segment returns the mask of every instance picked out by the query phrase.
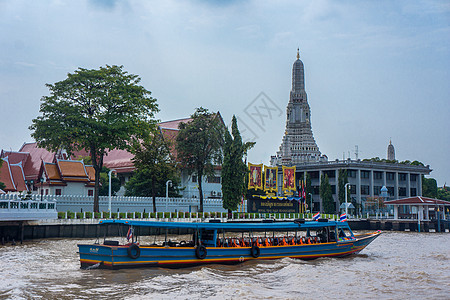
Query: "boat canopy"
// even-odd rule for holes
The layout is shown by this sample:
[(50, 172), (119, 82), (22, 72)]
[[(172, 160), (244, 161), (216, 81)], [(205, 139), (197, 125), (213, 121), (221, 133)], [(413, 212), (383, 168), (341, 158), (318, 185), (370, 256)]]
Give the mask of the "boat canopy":
[(180, 222), (169, 222), (149, 221), (127, 220), (101, 220), (99, 224), (107, 225), (110, 224), (121, 224), (139, 227), (169, 228), (181, 228), (196, 229), (215, 230), (219, 229), (230, 230), (240, 230), (244, 231), (255, 230), (262, 230), (260, 231), (269, 230), (296, 230), (327, 227), (331, 226), (344, 227), (348, 227), (348, 223), (346, 222), (329, 221), (325, 222), (312, 221), (300, 222), (284, 222), (262, 223), (202, 223)]

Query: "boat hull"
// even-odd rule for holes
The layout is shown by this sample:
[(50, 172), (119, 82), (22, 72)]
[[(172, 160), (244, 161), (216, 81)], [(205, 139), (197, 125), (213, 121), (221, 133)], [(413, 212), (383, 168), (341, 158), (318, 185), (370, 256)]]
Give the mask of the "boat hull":
[(358, 236), (354, 239), (346, 240), (330, 243), (324, 243), (300, 245), (276, 246), (260, 246), (258, 253), (250, 247), (206, 247), (206, 254), (205, 258), (201, 259), (196, 256), (196, 247), (165, 247), (143, 246), (139, 247), (140, 252), (137, 258), (134, 254), (130, 255), (129, 246), (125, 245), (121, 246), (114, 246), (95, 244), (91, 245), (79, 244), (80, 263), (82, 268), (88, 268), (94, 266), (100, 268), (114, 269), (140, 267), (153, 267), (178, 268), (209, 264), (237, 264), (252, 260), (270, 260), (283, 258), (287, 257), (306, 260), (310, 260), (325, 257), (342, 257), (358, 253), (361, 251), (377, 237), (382, 233), (379, 232)]

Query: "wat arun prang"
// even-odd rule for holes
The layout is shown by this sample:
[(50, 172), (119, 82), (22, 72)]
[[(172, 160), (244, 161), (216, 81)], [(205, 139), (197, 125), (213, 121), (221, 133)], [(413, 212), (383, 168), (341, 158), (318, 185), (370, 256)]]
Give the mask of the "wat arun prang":
[(271, 166), (281, 166), (279, 165), (292, 166), (301, 163), (322, 162), (327, 160), (327, 156), (322, 155), (314, 139), (311, 126), (311, 117), (310, 108), (307, 99), (307, 95), (305, 90), (304, 69), (303, 63), (300, 59), (299, 51), (297, 51), (297, 59), (294, 63), (292, 73), (292, 89), (290, 93), (290, 99), (286, 111), (286, 128), (279, 151), (276, 156), (271, 156)]

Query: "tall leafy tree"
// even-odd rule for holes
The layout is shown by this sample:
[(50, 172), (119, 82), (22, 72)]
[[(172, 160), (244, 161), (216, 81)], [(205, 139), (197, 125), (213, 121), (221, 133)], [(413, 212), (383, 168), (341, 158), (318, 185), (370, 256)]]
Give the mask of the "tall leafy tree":
[(46, 84), (50, 91), (50, 95), (42, 97), (40, 109), (42, 115), (33, 120), (29, 129), (33, 131), (32, 136), (40, 145), (51, 151), (55, 151), (60, 148), (64, 148), (69, 154), (82, 149), (89, 151), (95, 173), (94, 211), (99, 212), (99, 191), (100, 175), (103, 165), (103, 158), (110, 149), (128, 149), (133, 145), (146, 138), (155, 127), (154, 114), (159, 110), (155, 99), (151, 97), (151, 93), (139, 84), (140, 78), (123, 70), (123, 66), (107, 66), (96, 69), (88, 69), (80, 68), (73, 73), (69, 73), (65, 80), (52, 84)]
[(422, 174), (422, 193), (424, 197), (437, 198), (438, 194), (437, 181), (433, 178), (425, 178)]
[(199, 107), (192, 116), (192, 121), (185, 123), (180, 123), (176, 146), (177, 154), (177, 158), (181, 163), (187, 169), (189, 173), (197, 176), (199, 191), (200, 206), (199, 211), (203, 213), (203, 197), (202, 180), (205, 175), (214, 175), (214, 164), (220, 164), (222, 160), (222, 151), (225, 127), (222, 119), (219, 113), (213, 113), (204, 108)]
[[(338, 174), (338, 197), (339, 203), (345, 203), (345, 184), (348, 183), (348, 179), (347, 170), (345, 169), (339, 169)], [(347, 193), (347, 198), (348, 196), (347, 202), (350, 203), (349, 196), (350, 198), (350, 193)]]
[(322, 200), (324, 211), (324, 213), (331, 214), (331, 213), (335, 213), (336, 210), (335, 205), (332, 196), (332, 192), (330, 182), (329, 184), (329, 179), (327, 174), (321, 176), (321, 183), (319, 189), (319, 193)]
[(178, 187), (179, 181), (174, 160), (171, 154), (169, 143), (164, 138), (161, 132), (157, 132), (152, 137), (133, 147), (132, 152), (135, 155), (133, 159), (134, 164), (137, 169), (136, 173), (126, 185), (127, 195), (142, 196), (151, 196), (153, 199), (153, 211), (156, 212), (156, 196), (165, 196), (166, 182), (172, 180), (172, 187), (170, 190), (170, 196), (178, 196)]
[(253, 147), (254, 143), (251, 142), (243, 143), (237, 124), (237, 119), (233, 115), (231, 133), (227, 130), (225, 130), (224, 146), (223, 149), (224, 155), (222, 167), (222, 183), (223, 207), (229, 211), (236, 210), (245, 192), (245, 180), (247, 173), (247, 167), (243, 160), (243, 158), (249, 148)]

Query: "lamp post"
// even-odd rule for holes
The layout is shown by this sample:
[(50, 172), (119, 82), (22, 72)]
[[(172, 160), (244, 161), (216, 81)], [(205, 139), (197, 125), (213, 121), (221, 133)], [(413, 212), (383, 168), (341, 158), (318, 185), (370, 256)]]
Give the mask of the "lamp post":
[(43, 200), (43, 192), (44, 194), (43, 185), (44, 179), (42, 176), (40, 179), (40, 189), (41, 199), (41, 203)]
[(310, 194), (310, 203), (311, 207), (310, 208), (310, 212), (312, 213), (313, 206), (312, 205), (313, 201), (312, 197), (313, 199), (312, 193), (308, 193), (309, 196)]
[(347, 198), (348, 198), (347, 194), (348, 190), (348, 186), (350, 186), (350, 183), (346, 183), (344, 186), (345, 192), (345, 211), (347, 218), (348, 216), (347, 217), (348, 213), (348, 209)]
[(172, 182), (173, 181), (170, 180), (166, 181), (166, 213), (168, 209), (168, 193), (169, 183), (172, 188)]
[(111, 196), (112, 192), (111, 185), (111, 178), (112, 172), (116, 172), (116, 170), (112, 169), (111, 169), (108, 174), (109, 178), (109, 191), (108, 189), (109, 195), (109, 203), (108, 210), (110, 214), (110, 218), (111, 216)]

